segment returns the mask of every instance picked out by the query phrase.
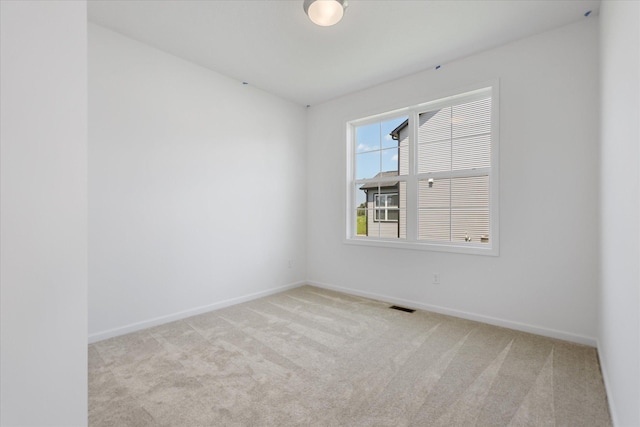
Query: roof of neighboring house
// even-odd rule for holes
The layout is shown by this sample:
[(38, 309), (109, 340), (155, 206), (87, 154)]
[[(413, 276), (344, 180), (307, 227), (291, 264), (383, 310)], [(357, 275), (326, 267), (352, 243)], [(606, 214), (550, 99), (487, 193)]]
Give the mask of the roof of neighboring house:
[[(398, 181), (394, 182), (390, 182), (378, 183), (375, 182), (363, 184), (360, 188), (361, 190), (374, 189), (379, 188), (377, 187), (384, 188), (393, 187), (398, 185)], [(398, 176), (398, 171), (396, 170), (394, 171), (389, 171), (381, 172), (374, 176), (374, 178), (382, 178), (387, 177)]]
[(399, 132), (408, 125), (408, 119), (407, 119), (399, 125), (393, 130), (388, 134), (391, 135), (393, 140), (398, 140), (399, 138)]

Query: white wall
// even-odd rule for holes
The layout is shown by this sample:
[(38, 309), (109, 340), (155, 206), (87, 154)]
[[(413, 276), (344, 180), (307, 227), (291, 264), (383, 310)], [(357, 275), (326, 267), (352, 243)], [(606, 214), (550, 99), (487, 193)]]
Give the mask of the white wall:
[[(312, 283), (425, 308), (594, 345), (596, 333), (598, 252), (598, 20), (585, 18), (582, 22), (510, 44), (432, 69), (310, 108), (308, 127), (308, 187), (314, 194), (308, 201), (308, 277)], [(357, 246), (343, 243), (345, 232), (345, 121), (429, 100), (452, 90), (460, 89), (496, 78), (500, 79), (500, 255), (496, 257)], [(440, 273), (441, 285), (432, 285), (432, 273)]]
[(0, 159), (0, 265), (0, 426), (81, 426), (87, 423), (87, 149), (86, 5), (84, 1), (62, 2), (53, 1), (19, 2), (0, 1), (0, 8)]
[(613, 418), (618, 426), (639, 426), (640, 422), (640, 276), (639, 268), (640, 254), (640, 184), (640, 131), (639, 127), (640, 107), (640, 2), (603, 1), (601, 8), (601, 96), (602, 100), (601, 133), (601, 279), (600, 297), (599, 352)]
[(301, 282), (306, 276), (306, 148), (305, 143), (306, 109), (94, 25), (89, 24), (89, 334), (92, 341), (200, 312)]

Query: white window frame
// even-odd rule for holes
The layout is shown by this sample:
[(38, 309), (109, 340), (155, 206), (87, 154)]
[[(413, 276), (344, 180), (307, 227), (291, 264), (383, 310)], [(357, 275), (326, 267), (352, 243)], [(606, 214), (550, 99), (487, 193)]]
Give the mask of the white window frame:
[[(344, 242), (349, 244), (419, 250), (498, 256), (499, 252), (499, 93), (498, 80), (462, 90), (450, 92), (432, 101), (415, 104), (408, 107), (345, 122), (347, 130), (346, 211), (346, 234)], [(427, 173), (417, 174), (417, 139), (419, 114), (431, 110), (480, 99), (488, 95), (492, 97), (491, 124), (491, 168), (485, 169), (489, 177), (489, 243), (437, 241), (418, 240), (418, 180), (442, 177), (442, 173)], [(405, 176), (395, 176), (384, 179), (356, 180), (356, 174), (355, 127), (396, 118), (402, 115), (409, 116), (409, 173)], [(356, 187), (364, 182), (381, 182), (388, 181), (406, 181), (406, 238), (391, 239), (357, 235), (356, 214)], [(454, 172), (453, 176), (470, 176), (478, 174), (479, 170), (467, 172)]]

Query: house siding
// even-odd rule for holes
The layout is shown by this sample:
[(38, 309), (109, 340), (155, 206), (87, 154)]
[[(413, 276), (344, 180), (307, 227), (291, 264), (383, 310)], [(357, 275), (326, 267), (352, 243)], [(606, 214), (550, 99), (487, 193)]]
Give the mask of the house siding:
[[(481, 238), (489, 235), (489, 176), (484, 176), (435, 180), (431, 187), (426, 179), (418, 182), (418, 239), (423, 240), (464, 242), (467, 237), (473, 242), (481, 242)], [(418, 140), (424, 142), (418, 146), (417, 172), (450, 170), (452, 158), (446, 153), (451, 153), (451, 140), (442, 141), (442, 135), (446, 134), (440, 127), (448, 127), (450, 113), (441, 114), (443, 110), (421, 114), (419, 121)], [(478, 159), (472, 156), (479, 164), (470, 165), (479, 167), (490, 166), (488, 156), (490, 152), (490, 135), (472, 138), (468, 141), (457, 141), (463, 152), (472, 151), (483, 155)], [(399, 158), (398, 167), (399, 175), (407, 175), (409, 171), (409, 160), (408, 125), (398, 131)], [(406, 184), (401, 183), (399, 190), (400, 218), (399, 237), (406, 238), (406, 201), (407, 197)], [(483, 101), (486, 105), (490, 105), (490, 101)], [(462, 160), (467, 158), (462, 154)]]

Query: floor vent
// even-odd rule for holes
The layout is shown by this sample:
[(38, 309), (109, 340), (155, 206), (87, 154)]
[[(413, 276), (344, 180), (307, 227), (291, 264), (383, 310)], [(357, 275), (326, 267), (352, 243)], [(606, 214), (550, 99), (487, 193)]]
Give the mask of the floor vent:
[(413, 309), (408, 308), (394, 305), (390, 307), (392, 309), (401, 311), (409, 313), (412, 313), (416, 311)]

